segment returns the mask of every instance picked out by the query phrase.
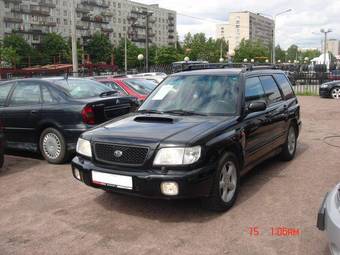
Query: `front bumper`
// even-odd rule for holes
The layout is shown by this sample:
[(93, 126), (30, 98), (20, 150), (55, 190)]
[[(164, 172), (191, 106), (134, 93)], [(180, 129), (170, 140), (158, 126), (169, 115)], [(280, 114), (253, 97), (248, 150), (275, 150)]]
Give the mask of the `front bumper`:
[(331, 192), (326, 194), (326, 196), (322, 204), (318, 214), (317, 224), (318, 230), (326, 231), (329, 241), (329, 245), (332, 255), (340, 255), (340, 209), (338, 199), (338, 193), (340, 188), (340, 184)]
[[(198, 169), (187, 171), (169, 171), (166, 173), (160, 173), (159, 171), (149, 170), (139, 170), (134, 169), (130, 171), (113, 170), (114, 167), (106, 168), (100, 167), (94, 164), (90, 161), (81, 157), (77, 156), (71, 161), (73, 176), (77, 179), (75, 175), (75, 169), (79, 170), (82, 182), (91, 187), (112, 191), (118, 193), (151, 198), (170, 199), (204, 197), (209, 196), (211, 189), (215, 172), (216, 166), (212, 165), (206, 166)], [(127, 190), (93, 183), (92, 178), (92, 171), (127, 176), (132, 176), (133, 186), (132, 190)], [(178, 196), (167, 196), (161, 193), (161, 183), (165, 181), (177, 182), (179, 190)]]
[(326, 88), (321, 88), (320, 86), (319, 91), (320, 98), (321, 97), (329, 98), (330, 96), (330, 92), (328, 87)]

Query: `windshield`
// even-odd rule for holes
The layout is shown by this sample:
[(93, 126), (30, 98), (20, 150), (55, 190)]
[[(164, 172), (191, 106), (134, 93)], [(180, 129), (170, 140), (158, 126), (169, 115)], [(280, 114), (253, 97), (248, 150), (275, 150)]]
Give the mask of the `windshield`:
[(157, 85), (157, 83), (153, 81), (149, 80), (141, 79), (128, 79), (124, 80), (124, 83), (132, 89), (140, 94), (144, 95), (148, 95), (149, 94), (154, 90)]
[(55, 81), (55, 84), (59, 85), (64, 88), (71, 97), (77, 99), (88, 98), (100, 96), (100, 95), (105, 92), (112, 91), (114, 90), (105, 85), (95, 81), (86, 79), (69, 79), (67, 80), (59, 80)]
[(167, 79), (152, 93), (140, 108), (140, 111), (163, 112), (175, 113), (184, 112), (193, 114), (216, 115), (234, 115), (237, 111), (237, 103), (239, 91), (239, 76), (237, 75), (226, 76), (208, 75), (184, 75), (182, 76), (174, 76)]

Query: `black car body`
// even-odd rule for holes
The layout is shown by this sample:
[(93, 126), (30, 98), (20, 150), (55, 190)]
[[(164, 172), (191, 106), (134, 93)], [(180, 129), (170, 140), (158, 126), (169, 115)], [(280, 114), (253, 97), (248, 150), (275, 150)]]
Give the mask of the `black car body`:
[[(82, 134), (78, 143), (80, 148), (72, 163), (74, 177), (90, 186), (120, 193), (156, 198), (182, 198), (203, 197), (209, 207), (219, 211), (229, 209), (235, 201), (239, 185), (239, 178), (256, 165), (268, 158), (281, 153), (282, 158), (289, 160), (294, 157), (297, 139), (301, 125), (300, 116), (300, 107), (288, 79), (282, 71), (276, 70), (211, 69), (186, 72), (171, 75), (159, 86), (151, 94), (137, 112), (105, 124)], [(203, 110), (216, 109), (234, 109), (227, 113), (206, 114), (198, 112), (185, 111), (181, 109), (170, 111), (159, 111), (147, 108), (158, 100), (164, 100), (164, 104), (171, 104), (174, 100), (179, 103), (192, 100), (188, 98), (177, 101), (179, 90), (184, 91), (191, 88), (203, 89), (197, 94), (190, 91), (186, 94), (199, 101), (204, 98)], [(177, 160), (170, 151), (179, 155), (179, 165), (157, 163)], [(182, 79), (186, 85), (179, 85), (178, 90), (169, 87)], [(232, 198), (224, 194), (234, 187)], [(221, 80), (228, 88), (226, 89), (217, 82)], [(286, 151), (291, 136), (290, 151)], [(173, 92), (175, 97), (165, 98)], [(79, 152), (86, 148), (88, 153)], [(170, 91), (165, 97), (165, 90)], [(113, 179), (118, 178), (118, 185)], [(185, 103), (189, 106), (196, 103)], [(223, 79), (228, 79), (226, 84)], [(188, 164), (183, 162), (195, 162)]]
[(0, 118), (0, 168), (2, 168), (4, 161), (4, 154), (5, 140), (3, 130), (3, 128), (2, 123)]
[[(59, 77), (60, 78), (40, 79), (32, 79), (14, 80), (6, 82), (0, 84), (0, 115), (2, 119), (7, 143), (7, 148), (38, 152), (40, 151), (45, 158), (51, 163), (61, 163), (65, 161), (70, 153), (74, 152), (77, 140), (81, 133), (97, 125), (121, 115), (126, 114), (136, 109), (137, 105), (135, 98), (118, 96), (114, 91), (94, 81), (83, 79), (72, 78), (66, 79)], [(73, 95), (67, 90), (69, 86), (74, 86), (77, 96)], [(52, 155), (53, 150), (57, 149), (58, 154)], [(88, 91), (91, 95), (85, 96)], [(91, 86), (86, 83), (91, 81)], [(85, 85), (90, 87), (85, 89)]]
[(327, 82), (322, 84), (319, 89), (319, 93), (320, 97), (338, 99), (340, 99), (340, 81), (330, 81), (332, 82)]

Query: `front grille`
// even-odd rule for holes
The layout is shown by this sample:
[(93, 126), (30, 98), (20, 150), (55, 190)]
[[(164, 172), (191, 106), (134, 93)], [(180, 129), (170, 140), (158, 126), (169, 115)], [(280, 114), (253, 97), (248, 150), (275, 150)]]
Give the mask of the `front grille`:
[(139, 165), (143, 164), (147, 156), (148, 152), (148, 148), (144, 147), (137, 147), (121, 145), (110, 144), (102, 143), (95, 143), (94, 147), (96, 160), (100, 162), (114, 164), (120, 164)]

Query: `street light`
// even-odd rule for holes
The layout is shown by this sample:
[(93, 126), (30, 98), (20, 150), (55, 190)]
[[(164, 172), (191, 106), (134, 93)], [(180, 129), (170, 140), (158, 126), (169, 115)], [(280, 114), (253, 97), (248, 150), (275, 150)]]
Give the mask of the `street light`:
[(274, 65), (276, 61), (275, 57), (276, 59), (276, 54), (275, 49), (276, 45), (275, 40), (276, 37), (275, 36), (276, 20), (277, 17), (284, 14), (292, 11), (292, 9), (287, 9), (287, 10), (280, 12), (275, 15), (274, 16), (274, 20), (273, 35), (273, 44), (272, 55), (273, 59), (273, 63)]
[(187, 55), (184, 59), (185, 62), (189, 62), (190, 60), (190, 59)]
[(278, 63), (281, 63), (281, 60), (278, 60)]
[(141, 69), (141, 63), (144, 59), (144, 55), (143, 54), (139, 54), (137, 57), (137, 58), (140, 63), (140, 71)]
[(323, 33), (324, 33), (324, 65), (326, 65), (326, 61), (327, 45), (327, 34), (333, 31), (330, 29), (324, 30), (326, 29), (321, 29), (320, 32)]
[(243, 61), (244, 63), (248, 62), (248, 59), (246, 57)]
[(254, 63), (254, 59), (251, 59), (251, 63)]
[(219, 61), (221, 63), (225, 62), (224, 61), (224, 58), (220, 58)]
[(264, 61), (267, 63), (269, 63), (269, 60), (267, 59)]

